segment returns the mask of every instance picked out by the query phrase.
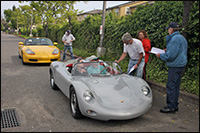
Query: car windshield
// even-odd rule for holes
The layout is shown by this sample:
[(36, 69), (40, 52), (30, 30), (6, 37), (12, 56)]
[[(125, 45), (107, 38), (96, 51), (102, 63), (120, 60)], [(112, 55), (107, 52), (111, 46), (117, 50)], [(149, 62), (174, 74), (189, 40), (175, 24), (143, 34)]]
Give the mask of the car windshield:
[(108, 62), (87, 62), (75, 63), (73, 67), (72, 74), (74, 76), (109, 76), (113, 75), (122, 74), (123, 72), (118, 64), (114, 62), (110, 61)]
[(25, 45), (46, 45), (53, 46), (53, 44), (51, 40), (47, 38), (29, 38), (25, 40)]

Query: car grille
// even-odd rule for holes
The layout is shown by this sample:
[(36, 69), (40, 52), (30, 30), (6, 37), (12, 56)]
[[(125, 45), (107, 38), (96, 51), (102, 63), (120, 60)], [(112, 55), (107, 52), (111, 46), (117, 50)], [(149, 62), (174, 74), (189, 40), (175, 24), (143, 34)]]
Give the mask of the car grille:
[(29, 59), (29, 61), (39, 61), (36, 59)]
[[(36, 59), (29, 59), (29, 61), (37, 62), (40, 61), (49, 61), (49, 58), (48, 60), (44, 59), (38, 59), (40, 60)], [(50, 61), (57, 61), (59, 59), (50, 59)]]
[(57, 61), (59, 59), (51, 59), (51, 61)]

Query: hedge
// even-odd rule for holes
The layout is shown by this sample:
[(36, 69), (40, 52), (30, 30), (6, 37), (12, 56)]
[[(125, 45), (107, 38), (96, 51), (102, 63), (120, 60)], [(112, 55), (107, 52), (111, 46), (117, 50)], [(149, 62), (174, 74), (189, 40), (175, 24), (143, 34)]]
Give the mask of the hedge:
[[(137, 33), (141, 30), (145, 30), (149, 36), (151, 43), (152, 47), (166, 48), (166, 42), (165, 38), (168, 34), (167, 30), (165, 30), (165, 26), (166, 28), (170, 22), (174, 21), (178, 22), (181, 27), (183, 15), (183, 1), (157, 1), (152, 5), (138, 6), (136, 11), (130, 15), (120, 18), (115, 15), (110, 13), (106, 15), (105, 29), (105, 34), (104, 38), (103, 45), (107, 50), (104, 56), (100, 58), (107, 60), (112, 60), (119, 59), (123, 51), (123, 44), (121, 38), (124, 33), (128, 32), (134, 37), (132, 38), (137, 38)], [(195, 1), (191, 8), (189, 20), (188, 25), (188, 63), (186, 69), (185, 74), (182, 78), (181, 89), (194, 94), (199, 95), (199, 1)], [(94, 16), (88, 16), (84, 21), (80, 22), (73, 22), (71, 30), (76, 39), (73, 44), (73, 48), (91, 53), (95, 53), (100, 41), (99, 29), (102, 22), (102, 18), (99, 14)], [(167, 71), (168, 69), (164, 62), (159, 59), (154, 55), (150, 54), (150, 59), (147, 65), (147, 79), (166, 85), (167, 79)], [(63, 44), (61, 39), (65, 32), (69, 28), (69, 24), (67, 23), (61, 25), (49, 25), (49, 29), (48, 31), (49, 37), (52, 41), (56, 41), (60, 44)], [(127, 66), (129, 59), (128, 55), (123, 62), (119, 62), (122, 67), (123, 71), (127, 72)], [(43, 27), (38, 27), (37, 29), (39, 36), (45, 36)], [(183, 28), (179, 31), (182, 33)]]

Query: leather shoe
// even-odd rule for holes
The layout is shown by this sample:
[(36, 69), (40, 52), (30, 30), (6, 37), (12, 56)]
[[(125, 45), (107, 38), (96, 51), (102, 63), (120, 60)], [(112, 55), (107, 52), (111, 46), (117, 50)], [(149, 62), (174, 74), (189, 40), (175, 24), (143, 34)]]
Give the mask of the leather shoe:
[(163, 108), (165, 109), (160, 109), (160, 112), (163, 113), (175, 113), (175, 109)]
[[(178, 107), (177, 108), (176, 106), (175, 111), (178, 111)], [(165, 109), (169, 107), (165, 106), (164, 109), (165, 107)]]

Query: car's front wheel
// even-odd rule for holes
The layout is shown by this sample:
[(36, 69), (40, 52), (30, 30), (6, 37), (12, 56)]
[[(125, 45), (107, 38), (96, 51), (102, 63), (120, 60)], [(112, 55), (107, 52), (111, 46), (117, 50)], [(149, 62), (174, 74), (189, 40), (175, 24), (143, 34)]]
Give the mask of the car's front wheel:
[(26, 63), (25, 63), (23, 58), (23, 54), (21, 54), (22, 62), (23, 65), (26, 65)]
[(21, 57), (19, 53), (18, 55), (21, 60)]
[(79, 119), (83, 117), (83, 116), (80, 111), (78, 104), (77, 96), (75, 91), (73, 87), (71, 88), (70, 97), (70, 107), (72, 116), (76, 119)]
[(58, 88), (56, 84), (55, 85), (55, 80), (52, 72), (50, 72), (50, 84), (52, 89), (54, 90), (58, 90)]

